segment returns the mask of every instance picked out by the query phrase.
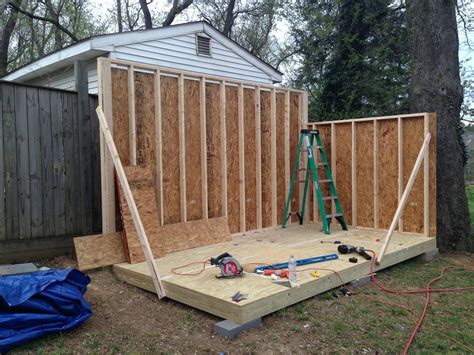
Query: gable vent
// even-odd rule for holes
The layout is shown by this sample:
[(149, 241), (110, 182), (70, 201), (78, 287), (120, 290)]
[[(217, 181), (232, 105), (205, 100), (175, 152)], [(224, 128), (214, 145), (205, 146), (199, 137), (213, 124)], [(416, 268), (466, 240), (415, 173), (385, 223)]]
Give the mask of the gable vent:
[(196, 35), (197, 51), (197, 55), (211, 56), (211, 45), (210, 38), (206, 36), (202, 35)]

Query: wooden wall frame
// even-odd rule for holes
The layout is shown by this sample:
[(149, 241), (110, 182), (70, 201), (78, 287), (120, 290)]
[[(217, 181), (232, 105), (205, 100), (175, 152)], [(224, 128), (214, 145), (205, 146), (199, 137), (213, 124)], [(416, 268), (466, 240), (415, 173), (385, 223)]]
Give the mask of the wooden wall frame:
[[(331, 134), (322, 136), (327, 151), (330, 146), (331, 158), (331, 167), (340, 198), (343, 203), (346, 216), (350, 213), (349, 225), (388, 230), (395, 212), (403, 197), (403, 193), (408, 182), (410, 173), (416, 161), (418, 153), (426, 138), (430, 135), (429, 147), (426, 151), (422, 174), (413, 182), (415, 186), (406, 206), (397, 213), (398, 230), (432, 237), (436, 235), (436, 115), (432, 113), (416, 113), (403, 115), (308, 123), (308, 128), (324, 130), (329, 129)], [(351, 171), (340, 171), (337, 166), (338, 145), (343, 145), (350, 154), (346, 158), (351, 160)], [(336, 133), (339, 128), (350, 124), (346, 139), (336, 141)], [(345, 194), (340, 191), (345, 189), (350, 191)], [(364, 199), (360, 196), (363, 189)], [(388, 207), (387, 200), (392, 200)]]
[[(407, 204), (399, 216), (398, 230), (434, 236), (436, 232), (436, 185), (435, 113), (427, 113), (308, 123), (308, 94), (303, 91), (200, 74), (99, 57), (99, 100), (112, 134), (126, 128), (128, 138), (117, 144), (128, 155), (123, 164), (142, 164), (143, 132), (139, 132), (144, 119), (143, 108), (136, 103), (144, 92), (153, 104), (150, 108), (154, 125), (151, 134), (154, 152), (146, 163), (156, 164), (156, 177), (157, 201), (161, 224), (166, 224), (218, 217), (227, 217), (232, 234), (277, 227), (281, 222), (281, 194), (288, 192), (290, 169), (293, 163), (299, 131), (302, 127), (320, 128), (338, 190), (349, 224), (370, 228), (387, 229), (402, 195), (418, 151), (427, 132), (431, 134), (430, 148)], [(103, 142), (101, 148), (102, 173), (103, 233), (115, 232), (115, 195), (113, 163)], [(164, 175), (171, 159), (166, 150), (170, 126), (176, 134), (177, 147), (176, 185), (174, 190), (178, 203), (172, 219), (169, 212), (169, 178)], [(318, 219), (317, 205), (308, 193), (308, 213), (306, 221)], [(193, 111), (195, 134), (190, 138), (184, 135), (189, 129), (187, 109)], [(302, 183), (297, 183), (293, 208), (302, 201)], [(188, 186), (191, 174), (199, 179), (199, 189)], [(128, 95), (125, 100), (115, 97), (115, 87)], [(193, 153), (197, 164), (190, 167), (187, 156)], [(116, 113), (124, 112), (121, 123), (114, 122)], [(134, 115), (129, 105), (134, 95)], [(195, 140), (190, 150), (187, 144), (187, 139)], [(340, 167), (341, 154), (344, 154), (344, 168)], [(298, 165), (303, 168), (305, 164), (303, 156)], [(244, 133), (248, 128), (253, 133), (249, 136)], [(300, 181), (304, 180), (304, 172), (300, 171)], [(367, 189), (362, 199), (359, 192)], [(138, 130), (134, 135), (129, 129)]]
[[(124, 165), (140, 165), (143, 147), (143, 114), (144, 108), (138, 102), (145, 92), (153, 106), (148, 107), (154, 116), (153, 132), (148, 136), (153, 137), (153, 154), (147, 164), (156, 164), (156, 194), (160, 225), (196, 219), (188, 211), (198, 203), (200, 211), (198, 218), (227, 217), (232, 233), (243, 233), (253, 230), (277, 227), (281, 222), (279, 194), (284, 182), (284, 191), (288, 190), (291, 165), (294, 159), (291, 153), (297, 143), (294, 139), (294, 133), (306, 125), (308, 96), (304, 91), (264, 84), (248, 82), (106, 58), (98, 58), (100, 104), (115, 140)], [(168, 211), (169, 193), (166, 184), (169, 179), (165, 177), (169, 157), (166, 148), (168, 135), (165, 123), (175, 113), (178, 139), (178, 172), (179, 217), (170, 223)], [(115, 232), (115, 195), (113, 162), (105, 146), (101, 146), (102, 177), (103, 233)], [(189, 104), (188, 100), (194, 100), (198, 119), (197, 129), (199, 133), (192, 138), (186, 137)], [(193, 146), (199, 149), (199, 161), (195, 168), (189, 170), (187, 139), (198, 139)], [(209, 157), (215, 152), (208, 149), (215, 149), (219, 154), (219, 168), (217, 173), (220, 184), (216, 192), (215, 176), (210, 176)], [(200, 181), (200, 192), (196, 199), (186, 179), (195, 174)], [(170, 80), (176, 81), (176, 96), (168, 97), (164, 88)], [(209, 142), (210, 129), (209, 124), (218, 130), (217, 144)], [(211, 204), (211, 194), (218, 193), (219, 215)], [(248, 171), (247, 153), (252, 156), (255, 171)], [(250, 140), (245, 135), (247, 124), (255, 133)], [(248, 184), (255, 184), (255, 195), (247, 193)], [(120, 130), (128, 130), (126, 142), (119, 134)], [(117, 98), (119, 90), (127, 95), (125, 100)], [(175, 100), (174, 108), (165, 100)], [(283, 155), (277, 155), (277, 149), (284, 149)], [(252, 200), (251, 209), (247, 205), (248, 198)], [(234, 111), (237, 124), (233, 125)], [(238, 178), (237, 184), (233, 182), (237, 174)], [(122, 116), (119, 124), (117, 116)], [(282, 162), (276, 157), (284, 157)], [(148, 75), (152, 78), (148, 84)]]

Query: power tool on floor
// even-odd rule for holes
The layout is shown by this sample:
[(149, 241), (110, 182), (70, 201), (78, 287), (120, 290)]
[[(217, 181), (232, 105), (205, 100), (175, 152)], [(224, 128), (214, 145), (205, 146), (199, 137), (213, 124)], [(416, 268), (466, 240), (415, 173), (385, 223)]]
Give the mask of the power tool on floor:
[(230, 278), (239, 276), (243, 276), (243, 269), (239, 262), (227, 252), (220, 255), (215, 258), (210, 258), (211, 265), (217, 266), (220, 268), (221, 274), (216, 276), (216, 278)]
[(371, 260), (373, 258), (365, 251), (364, 247), (354, 246), (343, 244), (341, 245), (339, 245), (338, 248), (339, 253), (343, 254), (347, 254), (355, 252), (362, 256), (367, 260)]

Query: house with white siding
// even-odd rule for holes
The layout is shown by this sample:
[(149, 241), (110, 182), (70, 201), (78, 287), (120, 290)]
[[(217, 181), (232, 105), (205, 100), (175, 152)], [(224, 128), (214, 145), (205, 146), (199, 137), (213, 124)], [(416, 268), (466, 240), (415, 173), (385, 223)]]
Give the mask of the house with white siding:
[(44, 86), (68, 90), (75, 90), (75, 83), (74, 66), (77, 61), (85, 62), (88, 76), (88, 89), (90, 94), (97, 94), (97, 57), (107, 57), (113, 59), (132, 61), (140, 63), (241, 80), (265, 84), (278, 83), (282, 81), (282, 74), (277, 70), (252, 54), (206, 22), (200, 21), (147, 30), (143, 30), (95, 36), (81, 41), (54, 52), (19, 68), (3, 77), (3, 80), (19, 82), (32, 85)]

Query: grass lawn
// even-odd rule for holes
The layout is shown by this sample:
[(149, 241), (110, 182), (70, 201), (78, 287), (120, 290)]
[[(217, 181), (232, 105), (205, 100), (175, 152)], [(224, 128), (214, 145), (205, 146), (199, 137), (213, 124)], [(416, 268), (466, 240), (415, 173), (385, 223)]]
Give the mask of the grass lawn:
[(474, 186), (472, 185), (467, 185), (466, 188), (466, 190), (468, 201), (470, 215), (471, 231), (474, 231)]
[[(425, 298), (423, 294), (401, 296), (382, 292), (372, 284), (354, 289), (351, 297), (334, 298), (329, 291), (263, 318), (263, 326), (240, 334), (232, 341), (213, 334), (213, 325), (221, 319), (170, 300), (159, 301), (153, 294), (118, 281), (107, 268), (88, 273), (93, 279), (85, 296), (93, 308), (93, 316), (82, 325), (70, 331), (47, 336), (16, 349), (13, 353), (162, 353), (222, 352), (227, 353), (322, 353), (401, 353), (422, 310)], [(410, 350), (428, 354), (449, 352), (468, 353), (474, 352), (474, 292), (433, 294), (428, 314)], [(379, 279), (388, 287), (395, 289), (422, 288), (446, 266), (457, 266), (474, 269), (474, 258), (466, 255), (445, 255), (432, 261), (410, 260), (379, 273)], [(473, 273), (463, 270), (452, 270), (433, 286), (437, 288), (474, 286)]]

